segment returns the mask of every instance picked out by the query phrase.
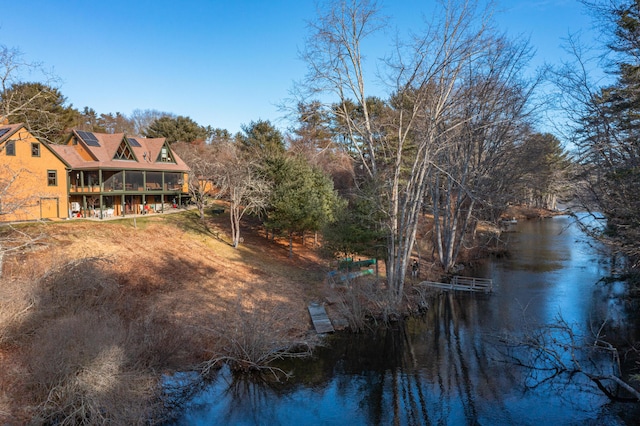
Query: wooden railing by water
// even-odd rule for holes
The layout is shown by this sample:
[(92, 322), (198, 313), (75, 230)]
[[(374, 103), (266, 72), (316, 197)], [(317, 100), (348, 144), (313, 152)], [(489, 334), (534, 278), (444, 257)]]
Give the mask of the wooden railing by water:
[(453, 276), (450, 283), (444, 283), (428, 281), (419, 282), (419, 285), (424, 286), (446, 290), (482, 292), (488, 293), (492, 291), (492, 279), (458, 276)]

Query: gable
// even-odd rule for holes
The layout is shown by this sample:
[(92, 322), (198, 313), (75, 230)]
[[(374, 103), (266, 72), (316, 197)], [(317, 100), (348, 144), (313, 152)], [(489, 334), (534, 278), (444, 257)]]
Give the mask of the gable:
[(160, 150), (156, 159), (157, 164), (158, 163), (176, 163), (175, 159), (174, 159), (172, 150), (170, 148), (167, 144), (166, 141), (162, 146)]
[(171, 150), (170, 146), (164, 138), (129, 137), (123, 133), (111, 134), (73, 130), (65, 144), (54, 147), (58, 154), (68, 162), (71, 168), (77, 169), (102, 168), (119, 168), (166, 171), (186, 171), (190, 169), (179, 156)]
[(133, 152), (126, 137), (121, 140), (121, 141), (113, 157), (113, 160), (120, 160), (137, 161)]
[(56, 167), (65, 167), (67, 164), (47, 143), (39, 140), (29, 132), (25, 126), (21, 124), (14, 124), (12, 125), (0, 126), (0, 153), (8, 158), (3, 162), (20, 164), (28, 169), (37, 164), (49, 163)]
[[(0, 152), (11, 157), (16, 156), (16, 139), (17, 138), (13, 137), (16, 132), (21, 129), (22, 125), (8, 125), (0, 127)], [(18, 140), (20, 138), (18, 135)]]

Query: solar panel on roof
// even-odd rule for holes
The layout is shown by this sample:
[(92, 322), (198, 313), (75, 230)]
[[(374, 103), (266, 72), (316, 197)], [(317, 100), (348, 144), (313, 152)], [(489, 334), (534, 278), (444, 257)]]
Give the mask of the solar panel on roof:
[(82, 131), (77, 131), (77, 133), (87, 145), (91, 146), (100, 147), (100, 145), (97, 139), (93, 133)]
[(1, 137), (7, 133), (11, 128), (4, 128), (0, 129), (0, 137)]
[(128, 138), (128, 140), (131, 146), (136, 147), (141, 147), (140, 143), (137, 140), (133, 138)]

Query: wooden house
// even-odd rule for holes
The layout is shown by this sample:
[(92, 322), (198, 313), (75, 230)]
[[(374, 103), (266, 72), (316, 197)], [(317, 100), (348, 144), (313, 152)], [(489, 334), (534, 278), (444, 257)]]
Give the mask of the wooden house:
[(73, 130), (63, 145), (48, 144), (37, 140), (22, 124), (0, 126), (0, 222), (79, 217), (92, 217), (101, 218), (163, 211), (188, 201), (188, 166), (174, 152), (164, 138), (150, 138), (128, 137), (124, 134), (105, 134)]
[(23, 124), (0, 125), (0, 222), (6, 222), (47, 219), (64, 218), (68, 216), (67, 204), (68, 196), (67, 165), (47, 143), (37, 140)]
[(106, 134), (73, 130), (64, 145), (51, 145), (52, 149), (63, 159), (68, 166), (67, 173), (70, 216), (95, 217), (125, 216), (129, 214), (140, 214), (148, 212), (162, 212), (186, 201), (188, 196), (188, 167), (171, 148), (164, 138), (151, 138), (129, 137), (122, 133)]

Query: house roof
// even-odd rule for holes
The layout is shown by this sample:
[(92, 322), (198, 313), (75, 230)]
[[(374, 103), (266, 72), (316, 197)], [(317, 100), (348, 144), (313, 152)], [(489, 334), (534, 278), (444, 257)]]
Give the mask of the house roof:
[[(67, 162), (72, 169), (128, 169), (156, 171), (188, 171), (189, 167), (171, 148), (164, 138), (127, 137), (124, 133), (109, 134), (77, 131), (73, 130), (65, 145), (49, 145), (57, 154)], [(158, 161), (162, 148), (166, 148), (170, 156), (175, 161)], [(126, 159), (117, 159), (117, 153), (123, 147)]]
[(4, 142), (7, 140), (21, 128), (25, 126), (24, 125), (20, 123), (17, 124), (5, 125), (0, 126), (0, 143)]
[[(0, 145), (10, 140), (19, 130), (23, 128), (33, 137), (27, 128), (23, 123), (12, 124), (0, 125)], [(69, 165), (64, 158), (60, 156), (56, 150), (52, 149), (52, 145), (48, 143), (43, 141), (39, 141), (39, 143), (48, 149), (59, 159), (67, 166)], [(37, 140), (35, 136), (33, 140)]]

